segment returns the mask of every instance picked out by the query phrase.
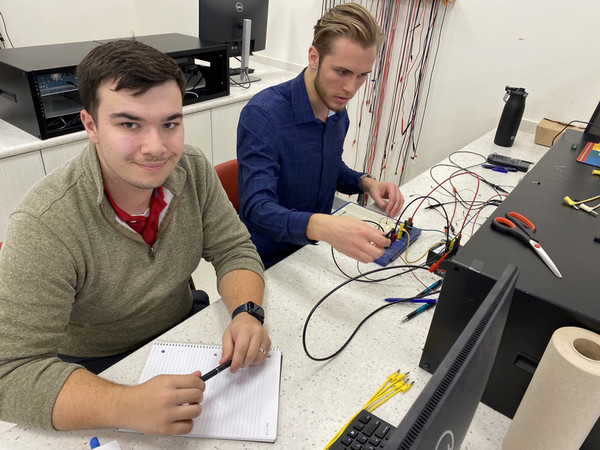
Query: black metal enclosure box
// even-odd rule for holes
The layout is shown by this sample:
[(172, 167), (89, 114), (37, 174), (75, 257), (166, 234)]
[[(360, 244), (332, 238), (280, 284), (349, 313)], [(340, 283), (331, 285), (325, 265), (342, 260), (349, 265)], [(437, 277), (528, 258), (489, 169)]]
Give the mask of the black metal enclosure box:
[[(421, 367), (430, 372), (434, 371), (480, 304), (494, 282), (509, 262), (519, 267), (520, 273), (500, 346), (482, 401), (494, 409), (512, 418), (526, 390), (535, 370), (554, 331), (565, 326), (580, 327), (600, 334), (600, 303), (597, 292), (598, 266), (600, 259), (600, 243), (593, 238), (600, 235), (600, 219), (582, 211), (577, 211), (563, 203), (563, 198), (568, 195), (573, 199), (587, 199), (599, 194), (600, 179), (591, 173), (595, 167), (577, 162), (576, 158), (587, 142), (587, 136), (578, 131), (569, 130), (530, 171), (491, 216), (446, 266), (447, 271), (439, 301), (435, 311), (420, 363)], [(537, 227), (535, 237), (557, 266), (564, 278), (557, 278), (530, 247), (490, 226), (493, 217), (502, 216), (509, 211), (516, 211), (528, 217)], [(582, 449), (600, 449), (600, 424), (597, 422)], [(571, 150), (575, 143), (577, 150)]]
[[(78, 90), (75, 72), (77, 64), (95, 47), (110, 40), (93, 41), (26, 47), (0, 50), (0, 118), (38, 138), (45, 139), (83, 130), (79, 117), (82, 106)], [(156, 48), (175, 59), (183, 72), (188, 84), (183, 104), (187, 105), (224, 96), (229, 95), (229, 61), (226, 45), (201, 40), (195, 37), (175, 33), (135, 37), (137, 40)]]

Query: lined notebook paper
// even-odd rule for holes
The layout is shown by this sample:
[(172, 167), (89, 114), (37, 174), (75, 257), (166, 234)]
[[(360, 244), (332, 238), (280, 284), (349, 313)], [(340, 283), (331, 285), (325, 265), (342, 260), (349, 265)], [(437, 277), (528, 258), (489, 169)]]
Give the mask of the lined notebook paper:
[[(187, 436), (210, 438), (274, 442), (276, 437), (277, 427), (281, 365), (281, 352), (273, 348), (264, 364), (248, 366), (233, 374), (228, 369), (207, 381), (202, 404), (202, 414), (194, 422), (193, 430)], [(139, 380), (139, 384), (159, 374), (188, 374), (198, 370), (204, 374), (218, 366), (221, 354), (222, 347), (168, 342), (154, 342)]]

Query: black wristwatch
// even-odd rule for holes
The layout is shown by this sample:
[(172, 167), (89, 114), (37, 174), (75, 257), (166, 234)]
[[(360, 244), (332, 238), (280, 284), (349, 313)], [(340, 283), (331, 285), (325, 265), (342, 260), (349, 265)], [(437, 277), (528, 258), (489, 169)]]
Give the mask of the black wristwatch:
[(235, 318), (239, 314), (245, 312), (249, 314), (258, 320), (262, 324), (264, 324), (264, 311), (262, 307), (250, 301), (236, 308), (233, 312), (231, 319)]

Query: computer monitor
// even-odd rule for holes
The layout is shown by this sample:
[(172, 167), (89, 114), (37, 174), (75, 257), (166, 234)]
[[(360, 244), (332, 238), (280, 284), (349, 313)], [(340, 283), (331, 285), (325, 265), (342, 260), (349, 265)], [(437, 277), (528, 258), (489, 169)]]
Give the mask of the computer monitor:
[(253, 52), (265, 49), (268, 11), (268, 0), (199, 0), (199, 38), (228, 44), (229, 56), (241, 56), (241, 68), (233, 73), (245, 72), (247, 76), (249, 71), (248, 62), (249, 55)]
[(431, 378), (400, 424), (392, 433), (383, 448), (387, 450), (441, 450), (460, 448), (477, 408), (488, 380), (504, 328), (519, 271), (517, 267), (509, 265), (494, 285)]
[(588, 141), (596, 142), (600, 142), (600, 103), (599, 103), (593, 113), (585, 129), (585, 136)]

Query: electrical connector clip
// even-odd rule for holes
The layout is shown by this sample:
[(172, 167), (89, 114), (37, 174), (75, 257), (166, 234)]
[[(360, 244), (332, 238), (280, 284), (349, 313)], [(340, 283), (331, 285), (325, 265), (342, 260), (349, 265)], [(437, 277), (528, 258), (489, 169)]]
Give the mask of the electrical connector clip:
[(565, 203), (575, 209), (578, 210), (579, 208), (575, 203), (569, 196), (565, 196), (563, 199), (564, 203)]
[(594, 209), (591, 208), (584, 204), (579, 205), (580, 209), (594, 216), (598, 216), (598, 213), (595, 212)]

